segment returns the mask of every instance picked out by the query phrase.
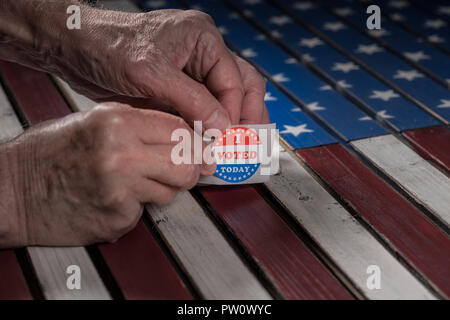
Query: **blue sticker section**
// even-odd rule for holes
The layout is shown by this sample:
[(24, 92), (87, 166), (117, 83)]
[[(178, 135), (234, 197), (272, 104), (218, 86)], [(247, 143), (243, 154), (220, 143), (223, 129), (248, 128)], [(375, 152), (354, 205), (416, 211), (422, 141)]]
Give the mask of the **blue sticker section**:
[[(382, 12), (388, 15), (393, 20), (407, 25), (415, 31), (425, 36), (429, 41), (447, 49), (450, 50), (450, 24), (444, 19), (434, 15), (424, 10), (421, 10), (407, 1), (378, 0), (377, 3), (380, 7)], [(448, 3), (448, 9), (449, 13), (448, 15), (450, 18), (450, 3)]]
[[(288, 0), (277, 0), (280, 4), (313, 27), (320, 31), (348, 51), (360, 59), (379, 73), (389, 80), (393, 82), (413, 97), (422, 102), (432, 110), (448, 121), (450, 120), (450, 91), (435, 82), (401, 59), (386, 50), (369, 53), (367, 51), (372, 51), (376, 49), (374, 42), (353, 28), (348, 27), (343, 30), (339, 30), (335, 31), (325, 27), (326, 24), (334, 24), (342, 22), (332, 15), (314, 6), (305, 9), (300, 7), (293, 2)], [(340, 7), (340, 14), (349, 14), (342, 9), (346, 7)]]
[[(254, 1), (243, 2), (239, 0), (234, 0), (231, 2), (241, 9), (251, 11), (254, 15), (254, 19), (271, 30), (272, 34), (277, 37), (286, 45), (323, 70), (341, 86), (356, 95), (370, 107), (375, 114), (389, 122), (400, 130), (405, 130), (436, 125), (440, 122), (417, 106), (360, 68), (334, 49), (318, 39), (315, 35), (286, 17), (283, 12), (262, 1), (258, 2)], [(342, 23), (328, 26), (336, 30), (345, 27)], [(328, 85), (317, 88), (322, 91), (333, 90)]]
[[(366, 12), (366, 7), (354, 2), (350, 2), (355, 13), (347, 15), (347, 19), (364, 31), (382, 39), (409, 59), (419, 64), (439, 77), (444, 81), (450, 77), (450, 60), (448, 56), (431, 45), (418, 38), (395, 24), (391, 22), (382, 15), (381, 23), (382, 31), (371, 31), (367, 29), (366, 24), (367, 17), (370, 16)], [(332, 8), (340, 8), (350, 3), (348, 1), (338, 0), (325, 0), (324, 2)], [(385, 8), (381, 7), (382, 13)]]
[(247, 180), (255, 174), (259, 167), (260, 163), (256, 164), (218, 164), (216, 168), (216, 172), (215, 173), (217, 177), (225, 181), (233, 183), (240, 182)]
[(272, 76), (273, 80), (283, 85), (306, 104), (334, 129), (349, 140), (353, 140), (387, 133), (384, 129), (344, 98), (333, 90), (319, 90), (326, 84), (299, 64), (285, 64), (291, 57), (286, 54), (279, 48), (271, 42), (261, 38), (261, 34), (236, 14), (219, 2), (203, 0), (188, 2), (197, 8), (201, 8), (212, 16), (226, 38), (234, 45), (239, 48), (244, 56), (251, 59), (262, 67)]
[[(276, 123), (276, 125), (281, 137), (294, 149), (298, 149), (336, 143), (335, 139), (313, 121), (288, 99), (271, 83), (267, 81), (266, 88), (265, 101), (271, 122)], [(142, 7), (147, 9), (180, 8), (179, 4), (175, 1), (170, 0), (162, 2), (160, 1), (144, 1), (140, 0), (139, 3)]]

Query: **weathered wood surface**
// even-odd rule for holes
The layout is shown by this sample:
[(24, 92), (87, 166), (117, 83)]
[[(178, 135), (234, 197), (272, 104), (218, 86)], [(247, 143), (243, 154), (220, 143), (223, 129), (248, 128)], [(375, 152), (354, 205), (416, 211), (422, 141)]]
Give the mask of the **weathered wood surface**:
[[(330, 257), (345, 273), (355, 286), (369, 299), (433, 299), (433, 295), (419, 282), (348, 212), (325, 190), (295, 158), (286, 152), (281, 152), (280, 158), (281, 174), (273, 177), (265, 186), (277, 197), (282, 204)], [(367, 269), (370, 265), (378, 265), (382, 271), (383, 279), (382, 290), (370, 290), (366, 285), (368, 276)], [(319, 160), (313, 155), (307, 160), (312, 163)], [(334, 145), (337, 149), (340, 145)], [(326, 148), (325, 146), (316, 149)]]
[(354, 141), (350, 143), (368, 158), (402, 187), (406, 191), (428, 208), (444, 223), (450, 227), (450, 179), (445, 175), (392, 135), (381, 136)]

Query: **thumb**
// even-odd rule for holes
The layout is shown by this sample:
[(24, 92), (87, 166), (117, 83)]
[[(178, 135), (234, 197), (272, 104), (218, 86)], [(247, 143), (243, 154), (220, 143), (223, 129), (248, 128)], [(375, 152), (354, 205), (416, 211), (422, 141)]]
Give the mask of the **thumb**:
[(172, 107), (176, 109), (185, 120), (192, 126), (195, 121), (202, 121), (203, 131), (210, 129), (218, 129), (222, 132), (231, 126), (231, 122), (228, 112), (204, 85), (196, 81), (178, 69), (171, 77), (166, 77), (167, 81), (166, 85), (160, 89), (162, 94)]

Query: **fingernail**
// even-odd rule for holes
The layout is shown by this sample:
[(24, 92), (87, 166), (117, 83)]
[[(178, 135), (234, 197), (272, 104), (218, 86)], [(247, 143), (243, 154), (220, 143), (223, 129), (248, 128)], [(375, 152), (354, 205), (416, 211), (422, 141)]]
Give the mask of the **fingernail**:
[(205, 130), (210, 129), (218, 129), (222, 132), (226, 129), (230, 127), (231, 127), (231, 122), (228, 113), (225, 109), (217, 109), (204, 123), (204, 128)]

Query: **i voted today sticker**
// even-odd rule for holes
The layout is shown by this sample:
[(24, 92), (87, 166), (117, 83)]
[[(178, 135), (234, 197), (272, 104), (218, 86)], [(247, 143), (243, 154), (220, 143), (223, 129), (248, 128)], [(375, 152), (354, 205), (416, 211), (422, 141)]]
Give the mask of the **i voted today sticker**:
[(260, 165), (258, 157), (262, 144), (258, 135), (254, 130), (243, 127), (235, 127), (226, 130), (214, 143), (213, 150), (217, 164), (215, 175), (222, 180), (233, 183), (245, 181), (254, 175)]
[(210, 176), (202, 176), (199, 180), (199, 185), (206, 185), (213, 184), (217, 185), (236, 184), (260, 183), (268, 181), (270, 175), (279, 173), (278, 152), (278, 134), (276, 131), (275, 124), (255, 125), (246, 125), (242, 124), (230, 128), (223, 132), (222, 135), (212, 142), (212, 150), (217, 164), (215, 173)]

